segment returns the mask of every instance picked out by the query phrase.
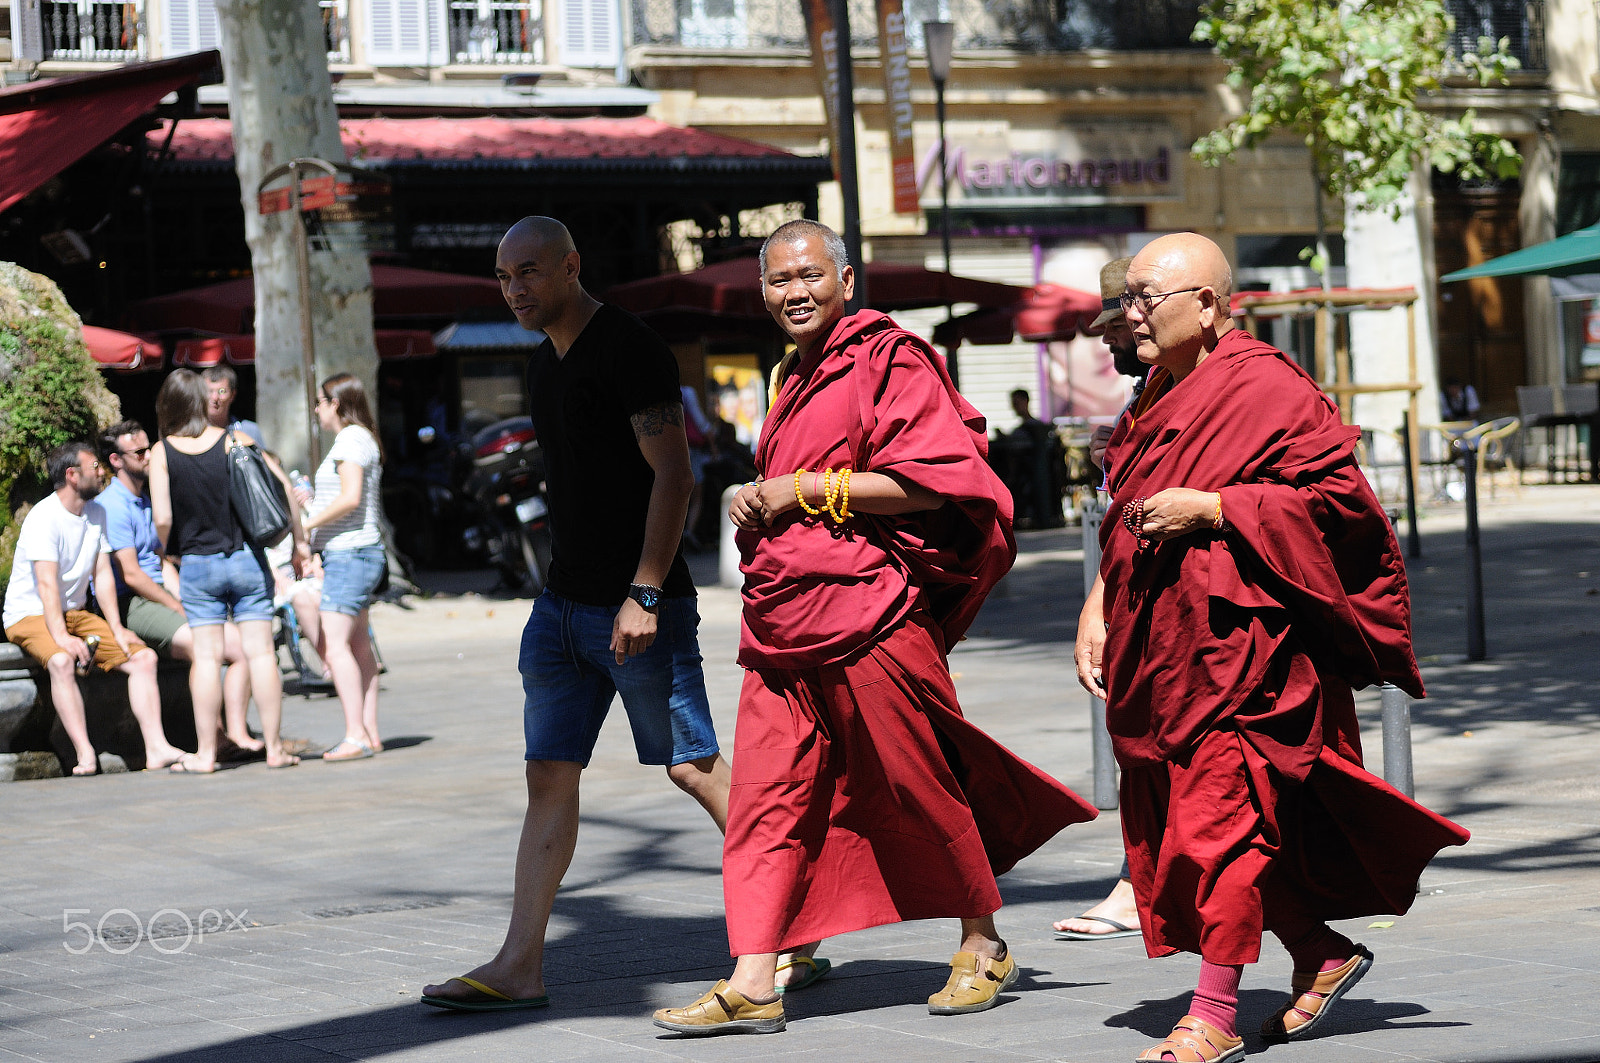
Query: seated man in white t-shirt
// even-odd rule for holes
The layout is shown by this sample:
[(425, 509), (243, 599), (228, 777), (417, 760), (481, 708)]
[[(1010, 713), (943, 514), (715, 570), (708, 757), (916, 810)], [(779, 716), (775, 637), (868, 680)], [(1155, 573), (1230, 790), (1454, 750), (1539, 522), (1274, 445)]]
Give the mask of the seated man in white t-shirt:
[[(121, 623), (104, 510), (93, 500), (100, 491), (102, 467), (89, 443), (72, 442), (53, 451), (47, 465), (54, 491), (31, 509), (21, 527), (5, 598), (3, 621), (5, 637), (47, 667), (54, 706), (75, 751), (77, 763), (71, 770), (73, 777), (98, 774), (99, 762), (88, 735), (84, 702), (73, 672), (95, 666), (104, 671), (118, 670), (128, 675), (128, 699), (144, 739), (146, 768), (164, 768), (180, 759), (183, 752), (167, 741), (162, 725), (156, 655)], [(91, 581), (103, 618), (86, 609)], [(85, 640), (99, 639), (94, 652)]]

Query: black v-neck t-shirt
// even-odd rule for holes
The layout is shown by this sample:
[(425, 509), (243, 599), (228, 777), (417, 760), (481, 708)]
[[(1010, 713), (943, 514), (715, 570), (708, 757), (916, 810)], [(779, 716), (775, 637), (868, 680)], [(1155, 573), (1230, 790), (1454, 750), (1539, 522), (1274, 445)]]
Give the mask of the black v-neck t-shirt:
[[(626, 598), (641, 556), (654, 473), (640, 450), (629, 418), (648, 407), (681, 402), (677, 361), (668, 345), (637, 317), (617, 307), (602, 304), (562, 358), (548, 338), (531, 355), (526, 376), (532, 420), (545, 457), (553, 546), (548, 585), (552, 592), (584, 605), (618, 607)], [(668, 597), (692, 597), (696, 591), (680, 546), (662, 588)]]

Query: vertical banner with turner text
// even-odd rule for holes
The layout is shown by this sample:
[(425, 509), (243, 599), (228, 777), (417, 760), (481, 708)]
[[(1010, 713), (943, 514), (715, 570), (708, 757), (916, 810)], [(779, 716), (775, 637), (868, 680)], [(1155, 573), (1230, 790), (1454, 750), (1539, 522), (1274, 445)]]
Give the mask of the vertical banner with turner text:
[(837, 180), (840, 173), (839, 140), (839, 64), (838, 37), (829, 8), (829, 0), (799, 0), (807, 28), (813, 69), (818, 80), (828, 126), (830, 153), (834, 175)]
[(913, 113), (906, 21), (901, 0), (877, 0), (880, 53), (885, 85), (894, 211), (898, 214), (917, 214), (921, 211), (913, 143)]

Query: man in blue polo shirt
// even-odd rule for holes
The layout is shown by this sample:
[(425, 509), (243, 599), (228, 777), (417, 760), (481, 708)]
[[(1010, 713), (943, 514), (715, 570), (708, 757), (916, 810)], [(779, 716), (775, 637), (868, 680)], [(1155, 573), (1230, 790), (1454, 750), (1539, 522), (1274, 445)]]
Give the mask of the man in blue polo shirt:
[[(145, 429), (137, 421), (127, 420), (110, 427), (100, 439), (103, 459), (113, 478), (97, 498), (107, 515), (107, 536), (112, 552), (120, 612), (127, 627), (161, 656), (189, 661), (193, 659), (193, 637), (177, 595), (176, 570), (171, 570), (172, 584), (169, 588), (146, 487), (150, 445)], [(255, 753), (263, 748), (262, 740), (253, 737), (246, 724), (251, 685), (238, 630), (231, 622), (224, 625), (224, 663), (228, 665), (223, 680), (226, 737), (242, 750)]]

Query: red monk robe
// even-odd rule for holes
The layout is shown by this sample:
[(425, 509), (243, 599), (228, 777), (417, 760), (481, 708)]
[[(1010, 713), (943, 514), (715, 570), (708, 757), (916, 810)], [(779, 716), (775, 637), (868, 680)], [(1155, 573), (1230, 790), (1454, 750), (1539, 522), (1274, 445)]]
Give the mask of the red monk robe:
[[(1150, 956), (1189, 950), (1218, 965), (1258, 959), (1264, 908), (1289, 902), (1318, 921), (1407, 911), (1422, 870), (1441, 847), (1465, 843), (1468, 832), (1405, 797), (1363, 769), (1351, 688), (1389, 680), (1418, 698), (1424, 694), (1411, 647), (1408, 592), (1398, 542), (1352, 455), (1359, 431), (1341, 423), (1336, 409), (1308, 376), (1282, 354), (1237, 328), (1224, 336), (1213, 353), (1136, 420), (1123, 419), (1110, 443), (1113, 503), (1102, 527), (1108, 725), (1123, 774), (1122, 811), (1129, 861)], [(1221, 492), (1227, 529), (1140, 544), (1120, 520), (1122, 508), (1171, 486)]]
[(730, 944), (734, 956), (779, 952), (820, 938), (904, 919), (986, 916), (1002, 906), (994, 879), (1070, 823), (1093, 819), (1096, 810), (1062, 785), (1009, 752), (962, 717), (945, 657), (1015, 557), (1010, 495), (986, 464), (983, 420), (952, 386), (941, 359), (919, 339), (877, 312), (865, 311), (836, 322), (828, 341), (787, 376), (765, 423), (755, 459), (764, 478), (785, 478), (802, 468), (894, 473), (947, 499), (941, 509), (893, 517), (853, 514), (843, 525), (793, 509), (768, 527), (738, 533), (745, 579), (740, 661), (747, 669), (736, 730), (723, 874)]

